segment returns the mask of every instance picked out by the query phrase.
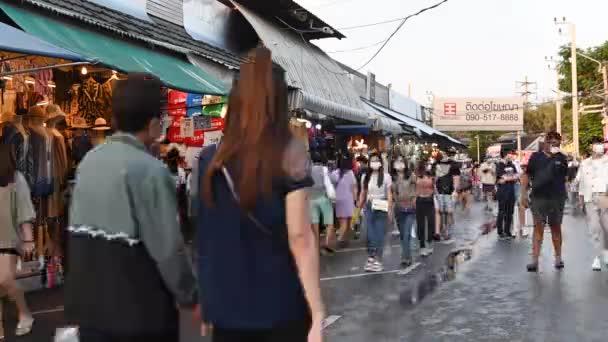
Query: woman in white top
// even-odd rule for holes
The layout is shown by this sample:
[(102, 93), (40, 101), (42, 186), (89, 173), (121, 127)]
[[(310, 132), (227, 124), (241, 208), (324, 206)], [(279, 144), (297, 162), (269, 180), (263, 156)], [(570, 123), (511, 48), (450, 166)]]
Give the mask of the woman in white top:
[[(34, 320), (26, 303), (23, 292), (19, 287), (16, 281), (16, 273), (17, 255), (22, 254), (31, 254), (34, 248), (32, 225), (35, 215), (30, 196), (30, 190), (24, 176), (16, 170), (16, 165), (14, 152), (12, 145), (2, 144), (0, 148), (0, 292), (8, 295), (9, 299), (16, 303), (18, 311), (19, 321), (15, 335), (20, 336), (26, 335), (31, 331)], [(4, 341), (4, 333), (2, 321), (2, 298), (0, 298), (0, 341)]]
[(388, 220), (393, 217), (392, 195), (390, 189), (392, 182), (390, 177), (379, 154), (373, 152), (370, 156), (370, 172), (362, 178), (363, 187), (359, 201), (359, 208), (365, 206), (365, 219), (367, 230), (368, 259), (364, 269), (368, 272), (379, 272), (383, 271), (382, 258), (385, 239), (385, 234)]

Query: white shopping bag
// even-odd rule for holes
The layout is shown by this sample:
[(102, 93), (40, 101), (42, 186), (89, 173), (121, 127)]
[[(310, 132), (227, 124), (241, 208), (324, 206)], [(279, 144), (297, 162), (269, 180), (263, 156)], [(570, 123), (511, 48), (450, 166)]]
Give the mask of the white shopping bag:
[(66, 328), (60, 328), (56, 329), (56, 333), (55, 335), (54, 342), (78, 342), (80, 341), (78, 328), (74, 327), (70, 327)]

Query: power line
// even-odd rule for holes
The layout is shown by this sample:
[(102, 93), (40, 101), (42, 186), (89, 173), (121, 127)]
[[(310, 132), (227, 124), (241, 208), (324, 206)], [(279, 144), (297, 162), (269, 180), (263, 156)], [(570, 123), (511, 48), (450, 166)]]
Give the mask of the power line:
[(417, 16), (425, 12), (436, 8), (449, 1), (450, 0), (444, 0), (429, 7), (423, 9), (413, 14), (409, 15), (403, 19), (401, 23), (395, 30), (386, 40), (378, 50), (369, 60), (356, 70), (358, 71), (362, 69), (371, 63), (381, 52), (387, 45), (390, 41), (401, 29), (410, 18)]
[(372, 23), (354, 26), (337, 28), (337, 30), (342, 30), (342, 31), (369, 27), (387, 24), (401, 21), (405, 19), (406, 18), (399, 18), (395, 19), (383, 21)]
[(361, 47), (349, 49), (339, 50), (329, 51), (327, 51), (325, 52), (329, 54), (334, 53), (342, 53), (347, 52), (358, 51), (368, 49), (379, 45), (385, 42), (387, 40), (383, 40), (373, 44)]
[(354, 0), (335, 0), (330, 2), (322, 3), (317, 5), (309, 6), (311, 8), (318, 9), (332, 6), (342, 3), (352, 2)]

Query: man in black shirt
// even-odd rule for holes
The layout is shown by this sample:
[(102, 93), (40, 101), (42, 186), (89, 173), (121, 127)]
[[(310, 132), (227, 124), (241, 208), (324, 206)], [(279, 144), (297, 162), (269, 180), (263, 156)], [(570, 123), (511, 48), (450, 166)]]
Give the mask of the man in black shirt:
[(568, 165), (567, 157), (560, 152), (561, 136), (558, 132), (549, 132), (546, 136), (542, 151), (534, 153), (529, 160), (526, 176), (521, 179), (523, 188), (521, 202), (524, 206), (528, 206), (527, 190), (531, 187), (532, 210), (534, 218), (534, 227), (532, 257), (532, 263), (527, 266), (528, 272), (536, 272), (538, 268), (538, 263), (543, 239), (544, 227), (548, 223), (551, 229), (555, 255), (555, 268), (560, 269), (564, 268), (564, 263), (561, 256), (562, 248), (562, 236), (561, 231), (565, 202), (567, 197), (566, 184)]
[(503, 159), (498, 163), (496, 168), (497, 186), (497, 197), (499, 208), (497, 218), (497, 227), (499, 238), (501, 240), (515, 238), (512, 234), (512, 227), (515, 203), (515, 185), (519, 177), (516, 168), (509, 155), (503, 152)]

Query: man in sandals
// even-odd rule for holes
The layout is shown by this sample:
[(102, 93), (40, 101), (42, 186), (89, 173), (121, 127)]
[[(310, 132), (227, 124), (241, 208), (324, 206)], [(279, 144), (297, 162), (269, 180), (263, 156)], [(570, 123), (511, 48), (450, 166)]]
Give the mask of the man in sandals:
[(562, 257), (562, 225), (565, 202), (567, 197), (566, 182), (568, 163), (567, 157), (560, 151), (561, 135), (555, 131), (551, 131), (546, 135), (542, 150), (533, 154), (529, 161), (526, 173), (522, 179), (522, 193), (521, 202), (524, 207), (529, 206), (527, 191), (531, 186), (531, 201), (534, 224), (532, 255), (532, 261), (527, 267), (528, 272), (537, 272), (538, 264), (543, 239), (545, 224), (550, 225), (555, 255), (555, 269), (564, 269), (564, 264)]

